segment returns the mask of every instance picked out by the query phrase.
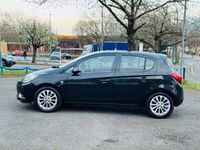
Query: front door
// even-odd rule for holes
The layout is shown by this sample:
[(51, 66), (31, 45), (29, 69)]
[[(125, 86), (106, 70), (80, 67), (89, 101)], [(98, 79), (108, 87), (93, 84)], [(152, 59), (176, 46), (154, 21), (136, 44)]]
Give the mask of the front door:
[(115, 63), (115, 55), (109, 55), (103, 56), (105, 55), (101, 56), (96, 56), (82, 60), (81, 60), (76, 66), (80, 72), (81, 73), (79, 73), (75, 75), (73, 74), (69, 75), (67, 79), (64, 84), (64, 91), (65, 99), (69, 102), (81, 102), (98, 103), (111, 102), (113, 97), (112, 91), (113, 89), (113, 82)]

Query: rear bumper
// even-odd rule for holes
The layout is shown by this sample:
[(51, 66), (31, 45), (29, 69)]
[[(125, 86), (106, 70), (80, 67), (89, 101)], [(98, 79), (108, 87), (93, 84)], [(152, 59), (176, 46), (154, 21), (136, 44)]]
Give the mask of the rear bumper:
[(27, 84), (23, 84), (23, 82), (19, 81), (17, 83), (17, 99), (21, 101), (22, 102), (33, 102), (34, 100), (34, 93), (35, 85), (34, 85), (31, 83)]
[(179, 87), (178, 88), (176, 96), (176, 101), (175, 99), (174, 104), (176, 107), (182, 104), (184, 99), (184, 92), (182, 87), (181, 86)]

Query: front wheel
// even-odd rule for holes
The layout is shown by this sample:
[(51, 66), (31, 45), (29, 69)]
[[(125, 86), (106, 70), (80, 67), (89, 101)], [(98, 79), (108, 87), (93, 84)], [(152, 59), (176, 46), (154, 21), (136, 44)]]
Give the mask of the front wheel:
[(40, 88), (36, 93), (35, 96), (35, 100), (36, 104), (40, 111), (45, 112), (51, 112), (55, 111), (59, 109), (61, 105), (61, 97), (57, 90), (51, 87), (44, 87)]
[(173, 113), (174, 105), (172, 99), (168, 94), (162, 93), (156, 93), (152, 95), (148, 98), (148, 99), (146, 103), (146, 109), (151, 116), (157, 118), (165, 118), (171, 115), (172, 111)]

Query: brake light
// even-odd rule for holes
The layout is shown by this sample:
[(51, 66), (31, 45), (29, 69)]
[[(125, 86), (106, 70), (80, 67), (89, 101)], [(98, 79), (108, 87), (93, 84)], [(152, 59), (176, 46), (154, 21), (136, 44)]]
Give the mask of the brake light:
[(173, 78), (180, 84), (182, 84), (183, 79), (182, 78), (178, 73), (172, 73), (171, 76)]

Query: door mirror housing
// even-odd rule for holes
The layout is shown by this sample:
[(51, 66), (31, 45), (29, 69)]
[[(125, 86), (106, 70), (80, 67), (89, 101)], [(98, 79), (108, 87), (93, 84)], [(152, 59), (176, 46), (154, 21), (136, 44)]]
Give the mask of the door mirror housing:
[(80, 73), (81, 72), (76, 66), (74, 69), (73, 67), (72, 74), (75, 75), (76, 75)]

